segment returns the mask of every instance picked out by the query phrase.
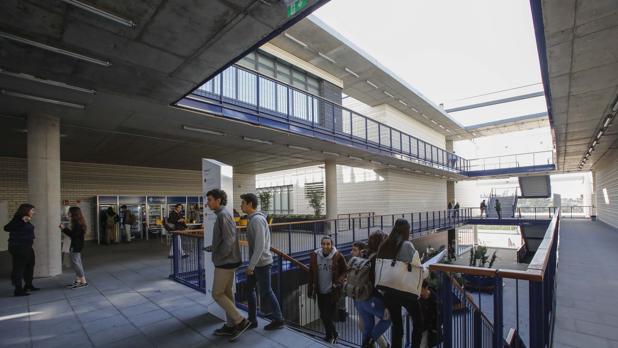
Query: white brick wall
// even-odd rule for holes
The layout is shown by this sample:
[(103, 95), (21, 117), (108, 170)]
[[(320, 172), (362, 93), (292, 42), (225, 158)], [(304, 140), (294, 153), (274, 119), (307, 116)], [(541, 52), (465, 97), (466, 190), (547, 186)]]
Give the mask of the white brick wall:
[(595, 168), (594, 174), (596, 205), (597, 215), (598, 219), (614, 227), (618, 228), (618, 151), (614, 149), (613, 154), (603, 157), (601, 165)]

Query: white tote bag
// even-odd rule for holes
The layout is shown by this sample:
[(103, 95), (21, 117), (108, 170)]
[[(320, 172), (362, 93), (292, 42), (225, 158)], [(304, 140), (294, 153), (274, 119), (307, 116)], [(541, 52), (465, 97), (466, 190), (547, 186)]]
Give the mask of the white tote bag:
[(375, 273), (375, 285), (379, 288), (389, 288), (413, 294), (418, 296), (421, 292), (423, 279), (427, 276), (426, 272), (420, 262), (419, 254), (416, 250), (411, 263), (387, 259), (376, 258)]

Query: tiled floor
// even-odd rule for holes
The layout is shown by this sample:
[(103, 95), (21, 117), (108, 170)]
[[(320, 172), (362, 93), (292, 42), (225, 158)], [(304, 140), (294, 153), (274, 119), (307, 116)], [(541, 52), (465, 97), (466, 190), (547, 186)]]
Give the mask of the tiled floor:
[(130, 245), (104, 246), (88, 245), (84, 252), (84, 262), (90, 286), (82, 289), (65, 289), (64, 285), (72, 282), (73, 274), (69, 268), (61, 276), (36, 280), (35, 285), (43, 289), (27, 297), (13, 297), (9, 281), (5, 273), (0, 280), (0, 347), (164, 347), (299, 347), (324, 347), (324, 344), (289, 329), (266, 333), (261, 327), (246, 333), (234, 343), (212, 335), (212, 331), (222, 325), (219, 320), (207, 314), (205, 295), (166, 279), (170, 268), (166, 255), (168, 250), (157, 241), (139, 242)]
[(557, 313), (554, 336), (554, 347), (587, 347), (603, 348), (618, 347), (618, 272), (618, 230), (602, 223), (579, 220), (563, 220), (561, 221), (559, 267), (557, 277)]

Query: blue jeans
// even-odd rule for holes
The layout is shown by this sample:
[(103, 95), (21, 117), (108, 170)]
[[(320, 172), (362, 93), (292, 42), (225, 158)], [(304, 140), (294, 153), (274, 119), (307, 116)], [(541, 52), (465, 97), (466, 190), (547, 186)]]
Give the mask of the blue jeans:
[[(385, 307), (384, 302), (381, 297), (373, 296), (366, 301), (354, 301), (355, 306), (363, 322), (363, 339), (370, 337), (375, 341), (377, 341), (379, 337), (383, 335), (385, 331), (391, 326), (391, 320), (383, 320)], [(375, 321), (375, 316), (380, 319), (376, 325)]]
[(262, 298), (269, 301), (272, 312), (272, 319), (278, 321), (283, 319), (279, 303), (271, 287), (271, 271), (272, 265), (266, 265), (268, 266), (256, 267), (254, 270), (254, 274), (247, 277), (248, 294), (249, 320), (252, 322), (257, 322), (257, 304), (256, 289), (259, 285), (259, 291)]

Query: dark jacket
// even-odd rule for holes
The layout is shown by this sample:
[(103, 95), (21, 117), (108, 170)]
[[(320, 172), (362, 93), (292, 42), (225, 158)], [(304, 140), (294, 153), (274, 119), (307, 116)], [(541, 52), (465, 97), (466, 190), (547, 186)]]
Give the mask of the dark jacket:
[[(333, 294), (332, 299), (333, 304), (337, 302), (341, 296), (342, 288), (347, 272), (347, 264), (343, 255), (337, 251), (332, 260), (332, 279), (333, 287), (332, 294)], [(319, 281), (318, 279), (319, 275), (318, 262), (317, 258), (318, 256), (316, 252), (310, 254), (310, 265), (308, 283), (308, 296), (311, 297), (319, 293)], [(321, 253), (321, 249), (319, 249)]]
[(174, 210), (172, 210), (169, 215), (168, 219), (168, 223), (174, 225), (174, 230), (183, 230), (187, 229), (187, 226), (185, 222), (180, 222), (179, 220), (183, 218), (182, 215)]
[(8, 224), (4, 226), (4, 230), (9, 233), (8, 247), (31, 247), (35, 238), (34, 231), (34, 226), (30, 222), (26, 222), (19, 218), (13, 218)]
[(71, 238), (70, 251), (73, 252), (81, 252), (84, 246), (85, 229), (79, 224), (75, 224), (71, 226), (71, 229), (67, 228), (62, 229), (62, 232)]
[(430, 289), (431, 295), (427, 300), (419, 296), (419, 302), (423, 319), (423, 331), (428, 330), (428, 342), (430, 347), (436, 346), (442, 341), (441, 318), (439, 314), (439, 302), (436, 293)]

